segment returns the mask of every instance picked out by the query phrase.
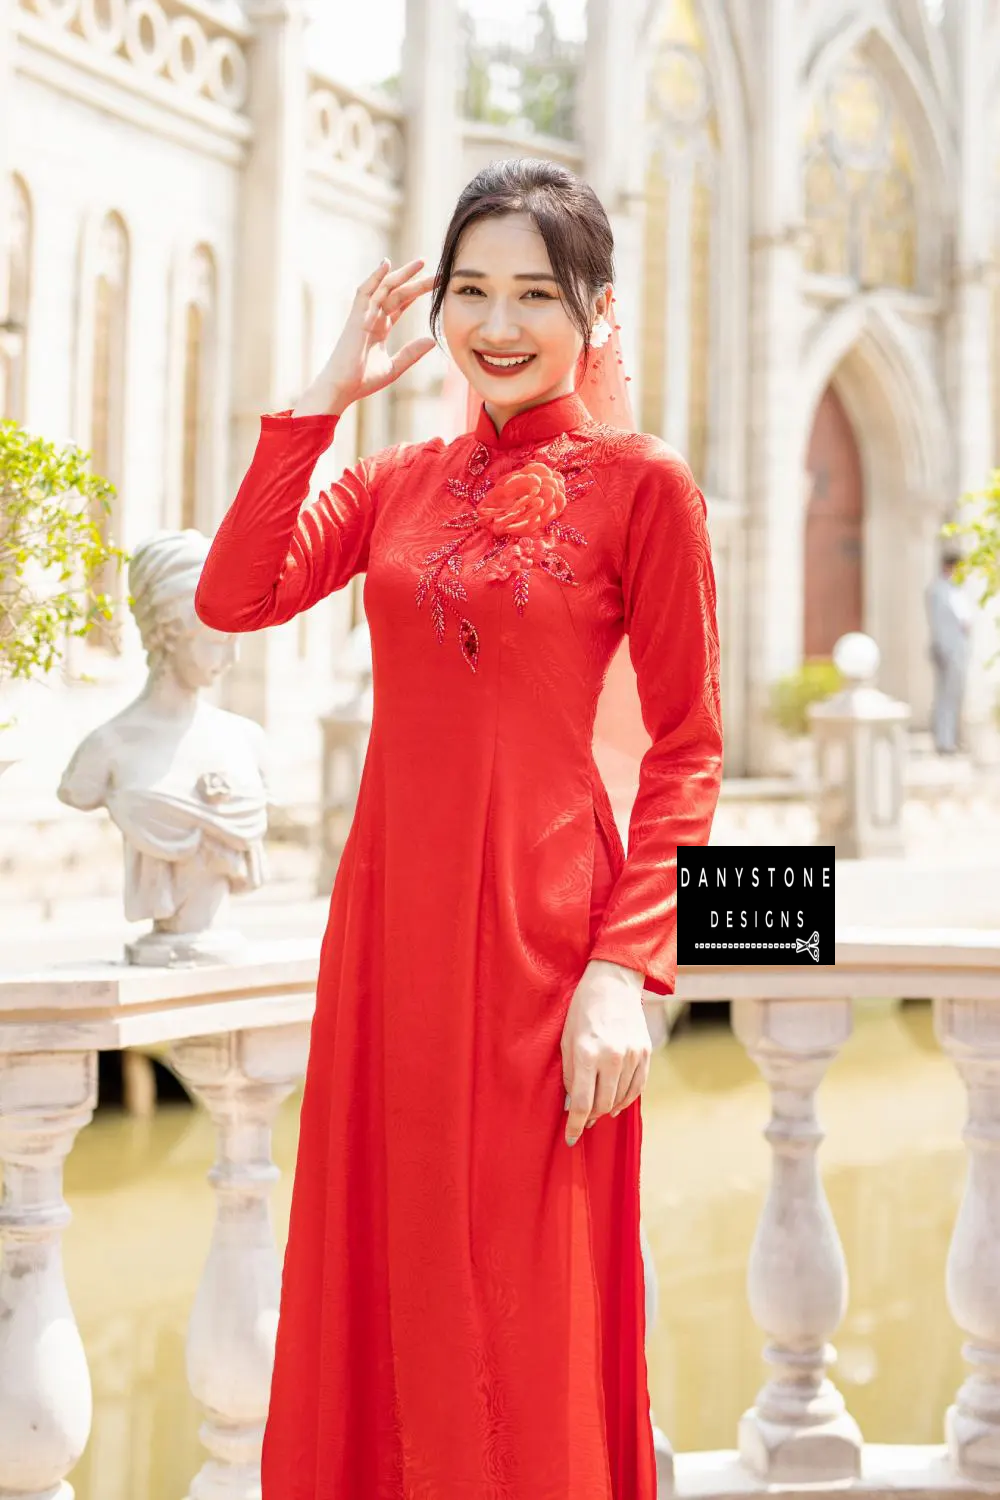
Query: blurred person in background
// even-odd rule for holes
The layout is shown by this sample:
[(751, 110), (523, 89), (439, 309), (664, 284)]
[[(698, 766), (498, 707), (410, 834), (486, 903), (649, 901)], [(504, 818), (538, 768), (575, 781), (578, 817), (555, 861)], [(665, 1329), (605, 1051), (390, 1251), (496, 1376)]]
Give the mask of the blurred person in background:
[(930, 650), (934, 671), (932, 730), (935, 749), (941, 755), (958, 752), (961, 715), (971, 648), (972, 603), (954, 576), (962, 554), (950, 547), (942, 553), (938, 574), (928, 587), (926, 597), (931, 641)]
[[(704, 501), (682, 456), (632, 423), (613, 310), (613, 238), (605, 211), (590, 187), (559, 165), (532, 159), (491, 163), (460, 194), (434, 275), (419, 260), (377, 266), (359, 288), (330, 360), (292, 410), (263, 417), (256, 454), (207, 557), (196, 600), (201, 619), (223, 631), (255, 631), (287, 621), (363, 572), (373, 655), (375, 714), (357, 809), (334, 887), (318, 982), (263, 1462), (263, 1500), (655, 1500), (656, 1480), (644, 1348), (644, 1285), (639, 1233), (640, 1098), (651, 1059), (642, 993), (672, 994), (676, 977), (676, 846), (708, 843), (721, 780), (722, 742), (715, 584)], [(392, 448), (360, 461), (304, 508), (314, 470), (347, 407), (396, 380), (436, 345), (428, 335), (389, 353), (388, 338), (402, 313), (423, 298), (471, 392), (464, 435)], [(594, 722), (609, 666), (626, 636), (648, 737), (625, 855), (592, 753)]]

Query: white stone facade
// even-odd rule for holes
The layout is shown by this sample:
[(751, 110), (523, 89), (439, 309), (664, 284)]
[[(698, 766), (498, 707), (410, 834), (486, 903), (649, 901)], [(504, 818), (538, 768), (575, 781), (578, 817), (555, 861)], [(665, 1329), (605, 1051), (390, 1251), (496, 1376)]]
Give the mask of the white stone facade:
[[(119, 538), (128, 547), (159, 526), (217, 525), (252, 450), (259, 412), (292, 402), (331, 344), (357, 283), (381, 256), (435, 255), (456, 192), (479, 165), (497, 155), (550, 154), (584, 172), (607, 204), (617, 233), (619, 305), (641, 421), (689, 453), (709, 503), (720, 591), (728, 775), (763, 774), (772, 766), (766, 707), (770, 682), (804, 659), (811, 438), (820, 401), (832, 389), (856, 441), (862, 490), (849, 582), (860, 591), (856, 621), (883, 649), (882, 688), (912, 705), (917, 728), (928, 723), (931, 683), (922, 592), (936, 565), (936, 530), (960, 491), (981, 486), (998, 454), (997, 134), (992, 103), (1000, 49), (997, 0), (946, 0), (940, 16), (919, 0), (590, 0), (574, 141), (533, 138), (459, 118), (455, 88), (459, 0), (410, 0), (400, 103), (363, 95), (317, 69), (302, 0), (0, 0), (0, 319), (17, 325), (2, 346), (0, 400), (30, 428), (92, 448), (120, 490)], [(260, 719), (269, 734), (276, 801), (308, 813), (318, 800), (320, 731), (335, 653), (361, 606), (356, 590), (244, 647), (226, 705)], [(128, 633), (121, 655), (89, 646), (72, 664), (97, 681), (24, 702), (27, 720), (59, 724), (49, 782), (75, 732), (99, 721), (139, 678), (138, 644)], [(432, 356), (400, 386), (344, 418), (331, 463), (436, 429), (443, 360)], [(967, 743), (987, 760), (997, 683), (983, 664), (1000, 637), (981, 619), (967, 705)]]

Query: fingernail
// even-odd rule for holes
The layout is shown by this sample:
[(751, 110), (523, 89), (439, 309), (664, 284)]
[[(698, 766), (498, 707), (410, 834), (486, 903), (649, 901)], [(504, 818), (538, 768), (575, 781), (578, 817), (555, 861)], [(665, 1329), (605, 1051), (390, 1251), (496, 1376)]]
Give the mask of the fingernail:
[(570, 1107), (570, 1097), (568, 1093), (565, 1097), (564, 1107), (564, 1111), (568, 1111)]
[(617, 1118), (621, 1111), (622, 1110), (614, 1110), (611, 1114), (611, 1118)]
[(579, 1138), (577, 1135), (573, 1137), (567, 1137), (567, 1144), (571, 1147), (576, 1144), (576, 1143)]

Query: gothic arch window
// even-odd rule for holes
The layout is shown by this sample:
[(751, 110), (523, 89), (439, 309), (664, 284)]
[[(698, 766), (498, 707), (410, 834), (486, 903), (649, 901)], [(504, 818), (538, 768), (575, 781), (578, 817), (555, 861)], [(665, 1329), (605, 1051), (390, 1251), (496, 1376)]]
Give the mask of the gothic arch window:
[(33, 236), (33, 216), (27, 186), (19, 176), (13, 176), (9, 183), (9, 234), (6, 299), (0, 300), (0, 312), (8, 326), (0, 335), (0, 416), (23, 423), (26, 416), (27, 345), (29, 330)]
[(181, 482), (181, 527), (207, 527), (211, 512), (211, 444), (215, 390), (216, 319), (217, 303), (215, 260), (210, 249), (202, 244), (192, 253), (187, 270), (183, 331), (184, 348), (183, 371)]
[(719, 127), (706, 42), (695, 0), (663, 0), (650, 37), (652, 59), (647, 81), (646, 118), (647, 146), (644, 246), (644, 342), (642, 352), (642, 426), (661, 434), (684, 451), (699, 482), (705, 485), (711, 460), (711, 397), (715, 338), (714, 299), (717, 234)]
[(813, 272), (847, 278), (864, 287), (914, 288), (917, 278), (917, 218), (912, 150), (903, 121), (880, 75), (856, 53), (841, 63), (811, 108), (805, 131), (804, 156), (805, 207), (809, 236), (805, 265)]
[[(130, 249), (125, 223), (117, 213), (108, 214), (99, 228), (93, 272), (93, 316), (90, 369), (89, 447), (93, 471), (110, 481), (119, 492), (123, 477), (126, 352)], [(106, 540), (121, 545), (121, 507), (118, 499), (111, 513), (99, 511), (94, 515)], [(121, 594), (121, 577), (117, 569), (110, 568), (106, 575), (93, 580), (95, 588), (116, 598)], [(95, 630), (87, 639), (93, 646), (117, 650), (118, 641), (113, 629)]]

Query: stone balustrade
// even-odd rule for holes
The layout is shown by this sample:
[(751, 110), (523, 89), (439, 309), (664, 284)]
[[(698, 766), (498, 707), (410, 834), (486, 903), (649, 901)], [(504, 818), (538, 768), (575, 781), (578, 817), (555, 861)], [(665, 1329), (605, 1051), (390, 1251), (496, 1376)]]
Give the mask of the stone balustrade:
[[(732, 1452), (671, 1455), (668, 1436), (657, 1433), (661, 1494), (707, 1497), (762, 1493), (772, 1485), (842, 1488), (856, 1494), (897, 1488), (924, 1495), (1000, 1489), (1000, 1286), (995, 1271), (1000, 1189), (1000, 934), (967, 930), (876, 932), (839, 932), (836, 967), (712, 967), (681, 970), (677, 997), (688, 1003), (730, 998), (734, 1030), (771, 1090), (771, 1116), (763, 1131), (772, 1153), (772, 1172), (748, 1266), (748, 1305), (762, 1332), (768, 1375), (756, 1396), (750, 1391)], [(190, 1319), (187, 1375), (204, 1415), (205, 1462), (189, 1487), (188, 1500), (247, 1500), (255, 1493), (278, 1307), (279, 1263), (267, 1203), (276, 1172), (269, 1147), (272, 1117), (304, 1072), (318, 953), (315, 942), (261, 946), (244, 964), (206, 969), (138, 969), (115, 964), (55, 968), (0, 979), (0, 1166), (2, 1170), (0, 1298), (0, 1493), (24, 1500), (72, 1500), (66, 1478), (87, 1444), (91, 1418), (90, 1376), (61, 1271), (61, 1241), (71, 1218), (62, 1191), (63, 1163), (96, 1106), (96, 1055), (101, 1049), (169, 1044), (173, 1066), (215, 1123), (216, 1158), (207, 1175), (216, 1199), (216, 1229)], [(817, 1102), (825, 1073), (850, 1035), (853, 999), (923, 996), (934, 1001), (936, 1034), (968, 1090), (968, 1178), (955, 1226), (943, 1296), (963, 1332), (969, 1373), (943, 1418), (941, 1445), (906, 1449), (867, 1444), (831, 1375), (835, 1338), (848, 1304), (848, 1269), (823, 1186)], [(920, 1357), (920, 1327), (912, 1328), (914, 1358)]]
[(199, 101), (239, 115), (247, 103), (249, 75), (246, 51), (251, 29), (236, 6), (217, 6), (194, 0), (18, 0), (24, 26), (34, 41), (66, 50), (75, 61), (82, 62), (86, 53), (99, 71), (135, 69), (145, 82), (154, 78), (176, 92), (176, 102)]
[(324, 174), (377, 188), (399, 190), (402, 185), (405, 155), (402, 113), (387, 102), (346, 86), (322, 75), (314, 74), (308, 80), (306, 103), (307, 144), (312, 168)]

